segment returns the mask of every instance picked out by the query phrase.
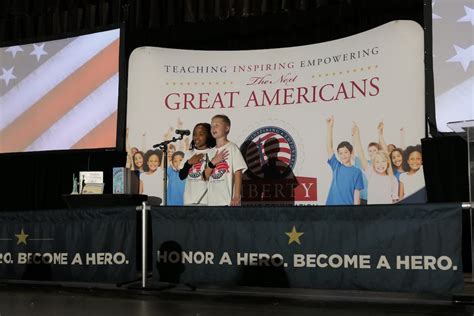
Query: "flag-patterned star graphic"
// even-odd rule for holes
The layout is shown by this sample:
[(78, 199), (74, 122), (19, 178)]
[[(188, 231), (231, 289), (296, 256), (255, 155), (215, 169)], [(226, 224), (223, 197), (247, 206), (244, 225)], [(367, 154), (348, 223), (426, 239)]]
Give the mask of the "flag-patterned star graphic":
[(14, 67), (11, 67), (11, 68), (7, 70), (8, 69), (2, 68), (2, 74), (0, 75), (0, 79), (3, 80), (4, 80), (6, 86), (8, 86), (9, 82), (13, 79), (17, 79), (17, 78), (13, 73)]
[(42, 44), (33, 44), (33, 51), (29, 54), (31, 55), (35, 55), (38, 61), (40, 60), (41, 56), (49, 54), (44, 50), (45, 43)]
[(7, 52), (11, 53), (13, 58), (15, 58), (17, 53), (19, 52), (23, 52), (25, 50), (19, 46), (14, 46), (10, 47), (4, 50)]
[(464, 6), (464, 8), (466, 15), (459, 19), (458, 22), (470, 22), (474, 27), (474, 9), (471, 8), (467, 6)]
[(294, 242), (295, 242), (300, 245), (301, 245), (301, 242), (299, 238), (305, 233), (301, 232), (297, 232), (297, 231), (294, 225), (291, 232), (287, 232), (285, 233), (289, 238), (288, 245), (289, 245)]
[(474, 45), (471, 46), (465, 49), (456, 45), (454, 45), (455, 51), (456, 51), (456, 55), (449, 59), (448, 62), (459, 62), (461, 63), (464, 70), (465, 71), (467, 71), (471, 61), (474, 61)]

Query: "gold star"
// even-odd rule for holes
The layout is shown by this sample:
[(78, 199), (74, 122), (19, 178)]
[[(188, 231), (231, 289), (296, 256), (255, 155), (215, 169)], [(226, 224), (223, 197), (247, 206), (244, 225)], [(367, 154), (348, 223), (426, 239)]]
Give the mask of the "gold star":
[(16, 234), (14, 235), (18, 238), (17, 245), (19, 245), (21, 243), (27, 244), (26, 241), (26, 240), (29, 235), (24, 233), (23, 227), (20, 234)]
[(285, 233), (289, 238), (289, 240), (288, 245), (294, 242), (299, 243), (297, 244), (301, 245), (301, 243), (299, 239), (304, 233), (302, 232), (297, 232), (295, 227), (294, 225), (291, 232), (287, 232)]

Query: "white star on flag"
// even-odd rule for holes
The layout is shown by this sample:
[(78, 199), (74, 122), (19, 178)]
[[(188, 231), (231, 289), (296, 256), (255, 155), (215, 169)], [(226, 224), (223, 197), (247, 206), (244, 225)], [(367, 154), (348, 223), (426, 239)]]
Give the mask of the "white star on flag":
[(14, 79), (18, 79), (17, 78), (13, 73), (14, 67), (11, 67), (11, 68), (7, 70), (4, 68), (2, 68), (2, 75), (0, 75), (0, 79), (1, 79), (5, 81), (6, 86), (8, 86), (10, 80)]
[(471, 22), (471, 23), (474, 27), (474, 9), (472, 9), (466, 6), (464, 6), (464, 10), (465, 10), (466, 14), (465, 16), (458, 20), (456, 21), (459, 22)]
[(23, 52), (23, 49), (19, 46), (14, 46), (10, 47), (4, 50), (7, 52), (12, 53), (13, 58), (17, 57), (16, 56), (16, 53), (21, 52)]
[(34, 50), (29, 54), (31, 55), (35, 55), (37, 59), (37, 61), (39, 61), (41, 56), (43, 55), (47, 55), (47, 53), (44, 49), (45, 44), (44, 43), (40, 45), (36, 44), (33, 44), (34, 48)]
[(468, 48), (464, 49), (456, 45), (453, 45), (456, 51), (456, 55), (446, 61), (449, 62), (460, 62), (462, 65), (465, 72), (469, 66), (471, 61), (474, 61), (474, 45), (473, 45)]

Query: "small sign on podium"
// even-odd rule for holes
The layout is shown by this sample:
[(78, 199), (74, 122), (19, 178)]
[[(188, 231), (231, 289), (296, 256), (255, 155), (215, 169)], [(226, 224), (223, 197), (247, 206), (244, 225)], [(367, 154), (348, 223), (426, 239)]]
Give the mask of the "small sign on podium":
[(86, 183), (83, 188), (82, 190), (82, 194), (103, 194), (104, 184), (105, 183)]
[(80, 194), (84, 194), (85, 186), (89, 184), (95, 184), (96, 188), (89, 187), (87, 191), (89, 192), (94, 191), (98, 191), (98, 184), (101, 184), (102, 188), (100, 193), (87, 193), (90, 194), (101, 194), (103, 191), (103, 172), (101, 171), (83, 171), (79, 172), (79, 192)]

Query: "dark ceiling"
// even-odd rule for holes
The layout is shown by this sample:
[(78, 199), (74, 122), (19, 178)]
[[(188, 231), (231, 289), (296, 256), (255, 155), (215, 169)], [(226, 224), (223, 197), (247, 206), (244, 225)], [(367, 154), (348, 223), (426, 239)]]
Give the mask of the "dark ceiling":
[(405, 19), (413, 20), (423, 25), (423, 0), (219, 0), (18, 0), (1, 0), (0, 5), (0, 42), (33, 41), (37, 39), (64, 36), (68, 34), (87, 31), (126, 21), (128, 38), (128, 51), (139, 45), (157, 45), (167, 47), (205, 49), (241, 49), (283, 47), (320, 42), (351, 35), (394, 20)]

